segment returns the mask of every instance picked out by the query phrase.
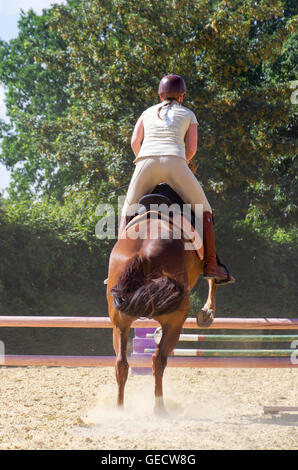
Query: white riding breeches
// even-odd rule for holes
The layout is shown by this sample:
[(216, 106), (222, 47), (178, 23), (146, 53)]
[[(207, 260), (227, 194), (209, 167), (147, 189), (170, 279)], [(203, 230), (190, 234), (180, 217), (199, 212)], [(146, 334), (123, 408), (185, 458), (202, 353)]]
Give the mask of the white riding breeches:
[(140, 198), (151, 191), (160, 183), (167, 183), (182, 199), (187, 204), (191, 204), (193, 211), (195, 204), (203, 204), (203, 212), (208, 211), (212, 213), (211, 207), (200, 184), (188, 166), (187, 161), (183, 158), (171, 155), (169, 156), (150, 156), (142, 157), (136, 161), (136, 166), (130, 183), (122, 210), (122, 216), (128, 215), (129, 205), (138, 203)]

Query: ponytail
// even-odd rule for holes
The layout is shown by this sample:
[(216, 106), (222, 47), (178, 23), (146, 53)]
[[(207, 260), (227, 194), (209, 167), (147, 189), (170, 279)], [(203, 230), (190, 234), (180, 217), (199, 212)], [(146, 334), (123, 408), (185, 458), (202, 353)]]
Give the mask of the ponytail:
[(165, 107), (170, 105), (174, 100), (177, 100), (177, 98), (173, 97), (167, 97), (163, 103), (158, 107), (157, 111), (157, 115), (159, 119), (163, 119), (162, 118), (160, 115), (160, 113), (161, 109)]

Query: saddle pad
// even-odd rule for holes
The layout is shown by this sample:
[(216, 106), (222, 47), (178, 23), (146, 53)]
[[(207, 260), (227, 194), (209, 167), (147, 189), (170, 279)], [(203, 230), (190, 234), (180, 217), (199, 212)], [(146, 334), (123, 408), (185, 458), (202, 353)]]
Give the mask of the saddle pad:
[[(150, 215), (153, 215), (152, 219), (155, 220), (160, 219), (172, 225), (173, 229), (177, 231), (177, 237), (175, 238), (180, 238), (180, 234), (188, 250), (195, 250), (200, 260), (204, 260), (204, 249), (202, 240), (197, 230), (196, 231), (190, 222), (185, 216), (181, 215), (181, 220), (179, 220), (175, 217), (173, 218), (161, 212), (154, 211), (150, 211)], [(143, 220), (146, 220), (148, 217), (149, 211), (148, 211), (140, 215), (135, 216), (127, 225), (120, 238), (126, 238), (126, 234), (129, 229), (134, 225), (139, 223)]]

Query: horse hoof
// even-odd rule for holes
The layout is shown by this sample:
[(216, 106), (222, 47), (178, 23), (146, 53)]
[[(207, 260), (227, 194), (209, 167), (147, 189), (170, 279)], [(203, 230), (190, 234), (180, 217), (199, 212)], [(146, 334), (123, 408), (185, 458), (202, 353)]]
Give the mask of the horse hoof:
[(168, 414), (164, 405), (164, 403), (162, 397), (156, 397), (155, 402), (154, 410), (154, 414), (159, 417), (168, 417)]
[(154, 414), (156, 417), (163, 418), (167, 418), (170, 416), (165, 408), (166, 407), (155, 406), (154, 409)]
[(196, 319), (197, 321), (197, 325), (200, 327), (208, 327), (213, 323), (214, 319), (214, 312), (212, 309), (208, 309), (206, 310), (202, 309), (197, 315)]

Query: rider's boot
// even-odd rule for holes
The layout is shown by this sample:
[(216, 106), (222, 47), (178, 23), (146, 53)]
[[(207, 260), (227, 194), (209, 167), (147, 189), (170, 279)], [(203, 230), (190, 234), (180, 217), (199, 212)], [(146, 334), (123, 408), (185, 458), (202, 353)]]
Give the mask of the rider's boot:
[(203, 278), (208, 279), (215, 279), (216, 281), (227, 282), (231, 279), (230, 278), (227, 273), (218, 266), (217, 262), (215, 242), (214, 228), (212, 216), (211, 212), (207, 211), (203, 213), (203, 233), (204, 255), (204, 267)]

